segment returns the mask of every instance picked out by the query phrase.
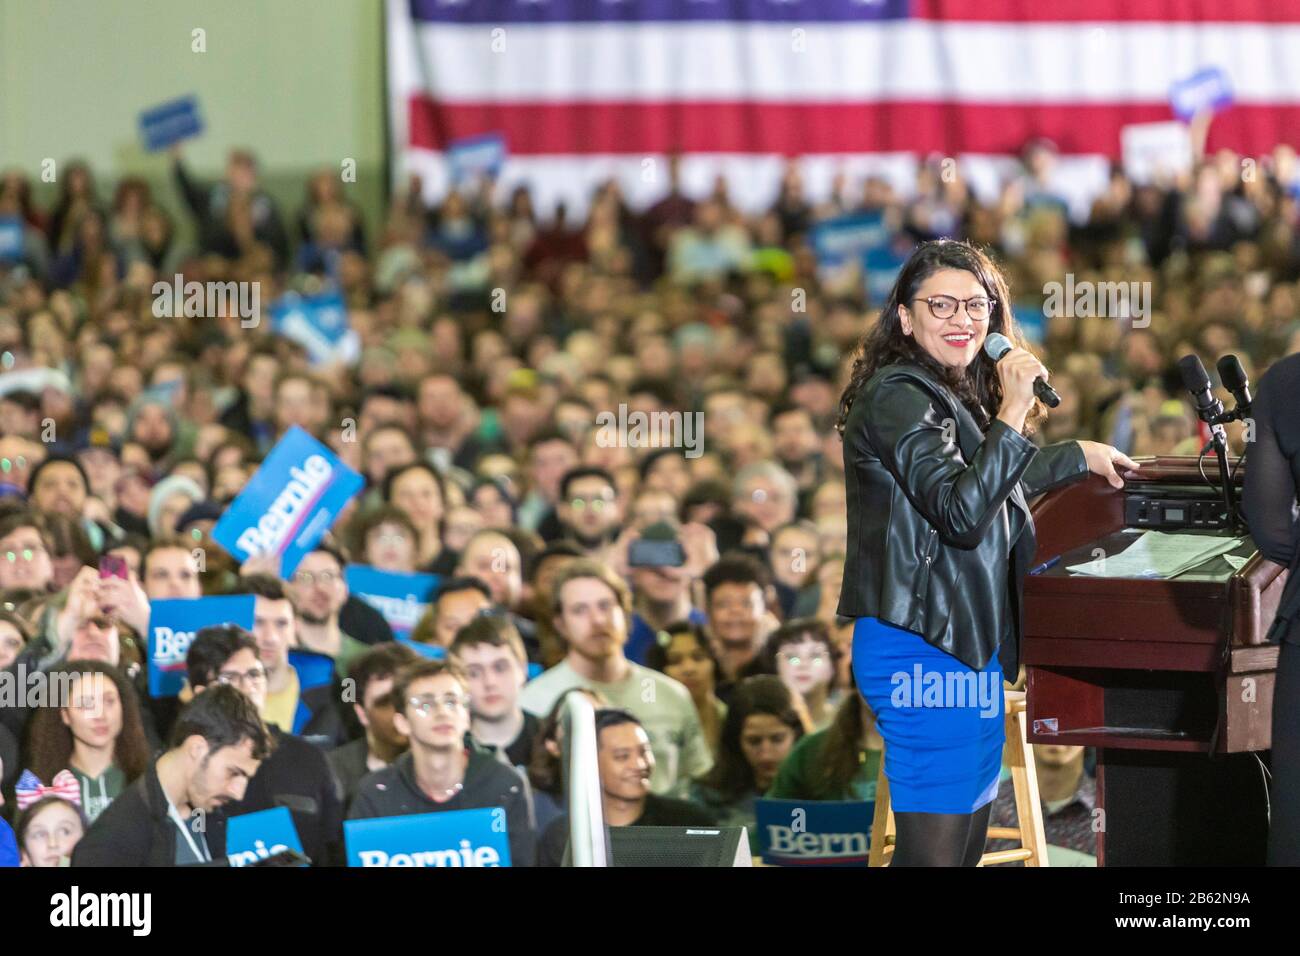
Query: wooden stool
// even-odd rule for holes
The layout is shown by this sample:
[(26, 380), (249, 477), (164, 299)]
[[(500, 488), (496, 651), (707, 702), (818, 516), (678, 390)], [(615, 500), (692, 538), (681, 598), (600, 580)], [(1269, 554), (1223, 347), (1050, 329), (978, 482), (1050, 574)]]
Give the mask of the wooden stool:
[[(1019, 847), (983, 854), (979, 866), (1021, 861), (1027, 866), (1048, 866), (1045, 835), (1033, 751), (1027, 740), (1027, 717), (1024, 691), (1009, 691), (1005, 692), (1005, 720), (1006, 738), (1002, 761), (1010, 768), (1016, 802), (1018, 827), (989, 827), (987, 838), (1019, 840)], [(890, 801), (888, 781), (884, 771), (884, 756), (883, 751), (878, 776), (868, 865), (874, 867), (886, 866), (892, 858), (896, 840), (896, 825)]]

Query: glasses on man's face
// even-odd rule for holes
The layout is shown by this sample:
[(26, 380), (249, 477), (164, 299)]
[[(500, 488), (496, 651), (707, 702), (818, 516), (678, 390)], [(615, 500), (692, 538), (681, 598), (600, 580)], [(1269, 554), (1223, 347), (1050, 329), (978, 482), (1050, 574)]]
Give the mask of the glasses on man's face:
[(30, 562), (41, 556), (45, 555), (47, 551), (44, 546), (38, 545), (30, 546), (15, 550), (11, 550), (4, 552), (4, 558), (8, 560), (11, 564), (19, 561)]
[(222, 671), (217, 674), (217, 681), (221, 684), (242, 687), (256, 686), (266, 680), (266, 671), (261, 666), (244, 671)]
[(580, 511), (586, 508), (590, 507), (594, 512), (599, 513), (612, 503), (612, 502), (603, 497), (596, 497), (575, 497), (571, 499), (569, 503), (574, 510)]
[(437, 695), (430, 694), (414, 696), (409, 699), (409, 703), (415, 712), (426, 717), (439, 707), (450, 712), (456, 712), (468, 706), (469, 702), (468, 695), (449, 694)]
[(25, 456), (18, 456), (12, 459), (5, 457), (0, 459), (0, 472), (7, 474), (16, 468), (21, 470), (26, 468), (28, 463)]
[(298, 571), (293, 576), (293, 581), (297, 584), (310, 587), (315, 584), (328, 587), (341, 580), (341, 576), (335, 572), (331, 571), (312, 572), (306, 571)]
[(997, 300), (984, 296), (978, 296), (962, 299), (946, 295), (935, 295), (919, 299), (925, 301), (932, 315), (938, 319), (945, 320), (953, 317), (960, 306), (964, 305), (967, 315), (974, 321), (979, 322), (988, 321)]
[(400, 545), (406, 543), (407, 539), (405, 534), (398, 532), (383, 532), (375, 535), (373, 540), (376, 544), (385, 546)]

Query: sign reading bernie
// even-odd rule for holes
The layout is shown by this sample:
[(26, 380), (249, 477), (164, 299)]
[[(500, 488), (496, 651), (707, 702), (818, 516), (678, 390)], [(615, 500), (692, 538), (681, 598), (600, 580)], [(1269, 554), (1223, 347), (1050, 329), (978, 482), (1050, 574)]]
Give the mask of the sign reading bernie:
[(396, 636), (409, 636), (428, 608), (431, 596), (442, 579), (437, 574), (385, 571), (367, 565), (348, 565), (345, 573), (349, 592), (369, 604), (381, 613)]
[(756, 803), (756, 822), (763, 861), (769, 865), (851, 867), (868, 865), (870, 832), (874, 811), (874, 802), (809, 801), (760, 799)]
[(226, 844), (228, 863), (233, 867), (243, 867), (271, 857), (290, 849), (302, 853), (303, 849), (289, 810), (281, 806), (270, 809), (231, 817), (227, 822)]
[(349, 867), (503, 867), (511, 865), (506, 814), (503, 808), (481, 808), (464, 810), (345, 821), (344, 832)]
[(233, 624), (249, 630), (253, 628), (256, 597), (252, 595), (236, 595), (183, 599), (161, 599), (150, 602), (148, 647), (149, 655), (148, 674), (150, 695), (154, 697), (169, 697), (178, 695), (186, 679), (186, 656), (196, 633), (204, 627)]
[(256, 556), (268, 555), (281, 557), (280, 574), (287, 578), (335, 522), (339, 514), (364, 485), (363, 477), (341, 461), (331, 450), (302, 429), (294, 426), (279, 441), (212, 530), (212, 537), (241, 562)]

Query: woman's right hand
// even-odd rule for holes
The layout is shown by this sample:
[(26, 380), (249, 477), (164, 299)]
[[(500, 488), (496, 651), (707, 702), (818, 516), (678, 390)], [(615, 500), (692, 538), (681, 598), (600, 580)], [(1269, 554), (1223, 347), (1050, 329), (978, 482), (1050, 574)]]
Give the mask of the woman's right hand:
[(1035, 356), (1025, 349), (1013, 348), (998, 361), (996, 367), (1002, 386), (1003, 398), (997, 417), (1019, 432), (1023, 431), (1025, 419), (1035, 399), (1034, 390), (1034, 380), (1040, 377), (1047, 382), (1050, 373)]

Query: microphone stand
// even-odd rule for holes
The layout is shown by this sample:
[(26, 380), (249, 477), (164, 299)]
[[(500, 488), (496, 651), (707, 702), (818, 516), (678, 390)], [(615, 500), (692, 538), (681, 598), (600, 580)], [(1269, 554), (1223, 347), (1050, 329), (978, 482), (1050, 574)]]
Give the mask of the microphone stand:
[(1244, 410), (1239, 406), (1230, 411), (1217, 414), (1210, 413), (1203, 418), (1210, 427), (1212, 436), (1201, 451), (1202, 457), (1212, 446), (1215, 450), (1222, 487), (1221, 491), (1227, 514), (1229, 532), (1235, 535), (1240, 524), (1237, 512), (1236, 495), (1227, 458), (1227, 435), (1223, 425), (1227, 422), (1242, 419), (1245, 415)]

